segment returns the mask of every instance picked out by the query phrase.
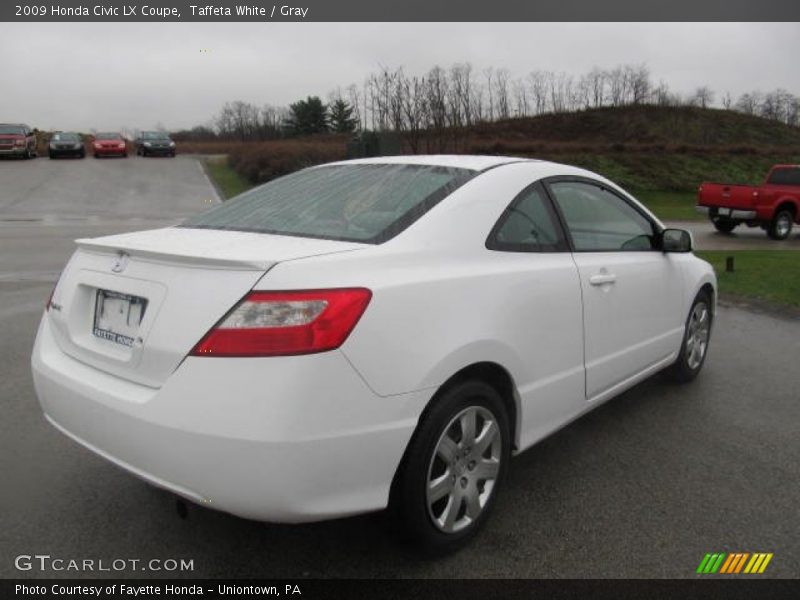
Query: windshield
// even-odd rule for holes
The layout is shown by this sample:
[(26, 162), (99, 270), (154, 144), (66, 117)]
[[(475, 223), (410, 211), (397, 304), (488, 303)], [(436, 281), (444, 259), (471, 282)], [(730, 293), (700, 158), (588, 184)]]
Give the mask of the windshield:
[(24, 135), (24, 131), (23, 127), (15, 125), (0, 125), (0, 134), (7, 134)]
[(158, 132), (143, 132), (141, 135), (142, 139), (147, 140), (170, 140), (168, 133)]
[(118, 133), (99, 133), (95, 135), (95, 139), (100, 140), (121, 140), (122, 136)]
[(191, 218), (183, 223), (183, 227), (246, 231), (369, 243), (381, 243), (401, 232), (441, 200), (477, 173), (473, 170), (433, 166), (387, 164), (349, 164), (311, 168), (277, 179), (247, 192), (207, 212)]
[(80, 141), (79, 135), (75, 133), (56, 133), (51, 137), (52, 141), (63, 141), (76, 142)]

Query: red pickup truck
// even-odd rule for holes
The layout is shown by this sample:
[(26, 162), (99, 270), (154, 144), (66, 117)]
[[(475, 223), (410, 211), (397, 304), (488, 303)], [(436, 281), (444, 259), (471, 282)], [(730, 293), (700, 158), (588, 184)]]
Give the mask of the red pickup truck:
[(777, 240), (784, 240), (790, 235), (794, 223), (800, 223), (800, 165), (775, 165), (770, 170), (763, 184), (758, 186), (707, 182), (702, 183), (698, 191), (697, 210), (708, 215), (715, 228), (722, 233), (730, 233), (739, 225), (743, 223), (750, 227), (759, 226), (766, 230), (770, 238)]

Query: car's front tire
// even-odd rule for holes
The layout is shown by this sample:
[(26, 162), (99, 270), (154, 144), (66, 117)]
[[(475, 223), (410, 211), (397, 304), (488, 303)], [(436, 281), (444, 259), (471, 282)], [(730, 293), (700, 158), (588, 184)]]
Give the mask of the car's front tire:
[(691, 307), (686, 323), (681, 349), (678, 357), (670, 369), (670, 373), (674, 379), (680, 382), (688, 382), (696, 378), (702, 368), (706, 358), (710, 340), (713, 317), (711, 295), (704, 290), (698, 293)]
[(511, 436), (508, 416), (502, 398), (492, 386), (477, 380), (466, 380), (446, 389), (433, 403), (421, 420), (405, 454), (393, 486), (391, 504), (401, 523), (403, 533), (424, 550), (435, 555), (457, 550), (476, 534), (489, 516), (508, 467), (511, 447)]

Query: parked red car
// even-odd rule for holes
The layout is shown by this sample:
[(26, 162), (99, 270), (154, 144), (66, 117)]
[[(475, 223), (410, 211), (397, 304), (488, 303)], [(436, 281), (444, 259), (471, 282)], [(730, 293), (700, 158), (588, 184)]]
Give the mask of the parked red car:
[(35, 133), (29, 126), (22, 124), (0, 124), (0, 156), (15, 156), (27, 159), (37, 156), (37, 145)]
[(715, 228), (722, 233), (730, 233), (739, 225), (743, 223), (750, 227), (760, 227), (766, 231), (770, 238), (777, 240), (786, 239), (790, 234), (794, 223), (800, 223), (800, 165), (774, 165), (769, 172), (763, 184), (757, 186), (736, 184), (705, 182), (699, 187), (698, 194), (697, 210), (708, 215)]
[(127, 144), (123, 136), (118, 133), (99, 133), (95, 135), (93, 147), (95, 158), (99, 158), (102, 156), (121, 156), (127, 158), (128, 154)]

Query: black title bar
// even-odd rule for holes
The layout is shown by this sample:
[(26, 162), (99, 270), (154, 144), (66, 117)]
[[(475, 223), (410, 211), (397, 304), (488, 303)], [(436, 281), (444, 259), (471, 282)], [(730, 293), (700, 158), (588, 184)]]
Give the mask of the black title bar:
[(751, 600), (755, 598), (797, 598), (800, 588), (799, 580), (759, 580), (752, 578), (729, 579), (702, 577), (697, 579), (677, 580), (474, 580), (279, 580), (168, 580), (76, 579), (0, 580), (0, 596), (5, 600), (28, 598), (98, 598), (104, 600), (139, 598), (150, 600), (157, 598), (275, 598), (303, 600), (367, 599), (374, 600), (388, 599), (392, 600), (458, 598), (462, 600), (552, 600), (622, 600), (630, 598), (697, 600)]
[(800, 21), (800, 3), (795, 0), (636, 0), (291, 0), (284, 2), (269, 0), (244, 0), (240, 2), (228, 0), (160, 0), (145, 2), (134, 0), (3, 0), (0, 4), (0, 21), (11, 22), (112, 22), (271, 22), (275, 21), (316, 22), (494, 22), (520, 21), (529, 22), (657, 22), (661, 21), (770, 22)]

